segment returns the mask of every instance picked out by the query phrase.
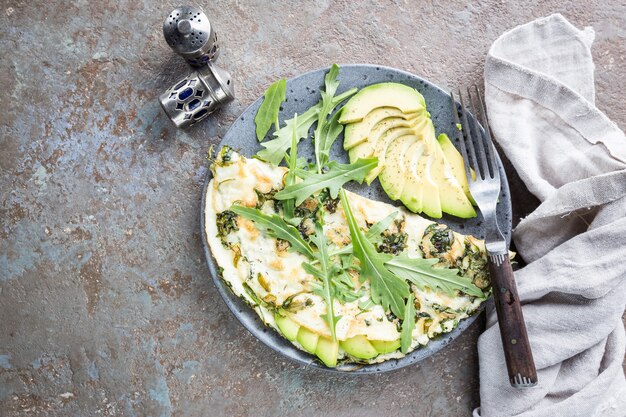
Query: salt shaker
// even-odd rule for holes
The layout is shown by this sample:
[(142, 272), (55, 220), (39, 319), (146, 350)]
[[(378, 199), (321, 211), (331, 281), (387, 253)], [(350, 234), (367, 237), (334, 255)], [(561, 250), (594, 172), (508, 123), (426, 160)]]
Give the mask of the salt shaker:
[(213, 63), (218, 58), (220, 50), (215, 30), (205, 13), (201, 9), (191, 6), (182, 6), (172, 11), (165, 19), (163, 25), (163, 33), (167, 43), (174, 51), (185, 59), (195, 70), (185, 77), (176, 82), (159, 97), (160, 103), (167, 115), (178, 128), (185, 128), (191, 126), (203, 119), (220, 107), (234, 99), (234, 86), (230, 74)]
[(166, 113), (178, 128), (185, 128), (193, 125), (206, 117), (222, 105), (234, 100), (234, 88), (230, 74), (209, 61), (208, 63), (177, 82), (160, 96), (160, 103)]
[(165, 19), (163, 23), (163, 34), (168, 44), (175, 52), (183, 57), (191, 66), (200, 67), (211, 61), (215, 61), (219, 55), (220, 51), (216, 33), (213, 26), (204, 12), (199, 8), (192, 6), (182, 6), (172, 11)]

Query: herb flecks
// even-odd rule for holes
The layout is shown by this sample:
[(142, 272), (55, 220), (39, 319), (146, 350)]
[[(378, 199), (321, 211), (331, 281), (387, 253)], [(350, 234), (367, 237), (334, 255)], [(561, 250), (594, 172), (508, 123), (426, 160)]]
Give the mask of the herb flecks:
[(482, 251), (472, 242), (470, 237), (466, 237), (465, 249), (462, 257), (457, 262), (457, 266), (459, 269), (461, 275), (471, 280), (473, 284), (484, 291), (488, 290), (490, 284), (490, 280), (488, 272), (488, 266), (486, 254)]
[(212, 156), (212, 150), (209, 151), (209, 159), (215, 164), (219, 166), (224, 166), (229, 165), (232, 161), (233, 156), (235, 152), (230, 146), (224, 145), (217, 154), (214, 160)]
[(275, 200), (275, 194), (279, 191), (275, 189), (270, 190), (270, 191), (265, 193), (255, 189), (255, 192), (257, 196), (257, 200), (256, 209), (262, 209), (266, 202), (272, 202), (273, 206), (275, 212), (278, 212), (280, 207), (281, 202)]
[(320, 193), (318, 197), (320, 201), (323, 205), (326, 211), (331, 214), (335, 212), (340, 201), (338, 197), (334, 198), (330, 196), (328, 189), (323, 189)]

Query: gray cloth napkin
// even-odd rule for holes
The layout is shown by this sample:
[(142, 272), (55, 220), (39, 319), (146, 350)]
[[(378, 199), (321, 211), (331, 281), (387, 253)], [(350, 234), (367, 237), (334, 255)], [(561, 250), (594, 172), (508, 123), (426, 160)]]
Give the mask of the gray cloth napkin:
[(540, 206), (516, 227), (513, 236), (519, 254), (529, 265), (515, 272), (539, 379), (538, 387), (516, 390), (509, 385), (495, 310), (488, 311), (487, 328), (478, 341), (481, 406), (473, 412), (475, 417), (513, 416), (586, 417), (626, 416), (626, 384), (622, 367), (625, 351), (625, 331), (621, 320), (626, 300), (626, 138), (621, 130), (594, 106), (593, 64), (590, 49), (594, 36), (592, 28), (578, 30), (561, 15), (556, 14), (516, 28), (502, 35), (490, 48), (485, 67), (485, 94), (490, 122), (496, 139), (528, 188), (541, 202)]

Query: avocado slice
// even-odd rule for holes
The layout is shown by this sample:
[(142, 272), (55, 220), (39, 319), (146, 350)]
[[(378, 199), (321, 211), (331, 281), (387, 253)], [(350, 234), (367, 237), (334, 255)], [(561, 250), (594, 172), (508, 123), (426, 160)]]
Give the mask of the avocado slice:
[[(413, 130), (409, 128), (398, 127), (389, 130), (384, 133), (373, 146), (374, 148), (372, 152), (367, 157), (378, 157), (378, 165), (365, 176), (365, 183), (370, 184), (386, 166), (385, 163), (385, 156), (388, 145), (400, 137), (413, 134)], [(361, 157), (356, 147), (353, 155)], [(369, 142), (366, 144), (359, 145), (359, 148), (369, 144)]]
[(421, 177), (424, 184), (422, 195), (422, 212), (433, 218), (442, 218), (442, 210), (439, 189), (439, 187), (436, 181), (432, 176), (433, 172), (432, 166), (434, 165), (436, 156), (436, 145), (433, 146), (432, 141), (424, 140), (425, 147), (423, 152), (417, 163), (417, 174)]
[(388, 168), (388, 164), (386, 162), (386, 155), (389, 145), (394, 142), (399, 138), (406, 135), (411, 135), (415, 136), (416, 133), (420, 132), (424, 125), (430, 124), (430, 119), (426, 118), (420, 118), (409, 130), (408, 128), (397, 130), (389, 131), (384, 135), (379, 138), (375, 145), (373, 155), (371, 155), (378, 159), (378, 165), (366, 175), (365, 180), (368, 185), (386, 168)]
[(418, 112), (407, 114), (396, 108), (390, 107), (380, 107), (373, 110), (364, 118), (360, 122), (348, 124), (345, 129), (344, 134), (344, 140), (343, 145), (345, 150), (348, 150), (361, 143), (365, 142), (368, 138), (373, 128), (380, 123), (389, 119), (399, 119), (410, 120), (415, 118), (420, 113)]
[[(469, 190), (469, 187), (465, 169), (463, 157), (446, 134), (443, 133), (438, 136), (438, 142), (442, 149), (446, 159), (449, 164), (453, 174), (463, 189), (470, 202), (474, 205), (476, 204)], [(474, 170), (470, 169), (473, 179), (477, 178), (476, 177)]]
[(408, 177), (402, 192), (401, 200), (409, 210), (419, 213), (424, 213), (433, 218), (441, 218), (442, 214), (442, 210), (439, 195), (439, 189), (438, 185), (432, 176), (432, 171), (431, 167), (434, 161), (436, 149), (430, 141), (426, 139), (422, 139), (417, 142), (407, 151), (410, 155)]
[(381, 354), (387, 354), (395, 351), (400, 348), (401, 344), (400, 338), (394, 341), (380, 341), (370, 340), (371, 345)]
[[(383, 120), (374, 126), (370, 132), (366, 140), (356, 145), (348, 150), (351, 162), (353, 162), (360, 158), (367, 158), (373, 155), (376, 145), (380, 138), (386, 134), (390, 130), (403, 127), (407, 128), (415, 125), (417, 119), (407, 119), (392, 117)], [(357, 123), (354, 125), (358, 125), (361, 123)]]
[(431, 171), (431, 176), (438, 186), (441, 211), (454, 215), (461, 218), (469, 218), (476, 217), (476, 213), (471, 203), (465, 194), (464, 190), (454, 176), (442, 150), (440, 146), (434, 145), (433, 148), (434, 153), (430, 167)]
[(389, 146), (386, 153), (386, 162), (385, 167), (379, 175), (379, 180), (383, 188), (389, 197), (393, 200), (397, 200), (401, 197), (403, 189), (407, 179), (408, 162), (407, 152), (410, 146), (418, 140), (415, 135), (406, 135), (392, 142)]
[(276, 324), (280, 331), (284, 336), (286, 338), (291, 341), (295, 341), (297, 337), (300, 326), (290, 318), (286, 316), (281, 316), (278, 312), (275, 315), (275, 320)]
[(357, 358), (364, 359), (370, 359), (376, 357), (379, 353), (372, 345), (364, 335), (358, 335), (340, 342), (340, 344), (343, 350), (350, 355)]
[(304, 327), (300, 327), (297, 336), (297, 340), (302, 346), (306, 351), (312, 354), (315, 354), (318, 343), (319, 337), (317, 334), (309, 330)]
[(358, 122), (364, 119), (372, 110), (382, 107), (391, 107), (396, 108), (406, 114), (416, 112), (426, 107), (424, 98), (421, 94), (411, 87), (397, 83), (379, 83), (363, 88), (348, 101), (344, 107), (339, 122), (343, 124)]
[(424, 182), (422, 178), (418, 175), (417, 168), (417, 163), (425, 149), (424, 141), (418, 140), (407, 149), (405, 157), (406, 164), (405, 177), (405, 183), (401, 192), (400, 199), (409, 210), (418, 213), (422, 213), (422, 201)]
[(337, 342), (333, 342), (332, 339), (327, 338), (323, 337), (319, 337), (319, 338), (315, 352), (316, 356), (328, 367), (336, 367), (337, 363), (339, 343)]

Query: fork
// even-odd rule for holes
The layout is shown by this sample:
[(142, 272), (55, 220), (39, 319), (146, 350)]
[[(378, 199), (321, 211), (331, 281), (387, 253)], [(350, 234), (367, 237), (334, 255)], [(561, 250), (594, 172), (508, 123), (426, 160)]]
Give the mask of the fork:
[[(456, 123), (462, 125), (457, 135), (459, 140), (469, 186), (470, 192), (484, 218), (485, 230), (485, 243), (492, 288), (510, 384), (515, 388), (530, 387), (537, 385), (537, 375), (524, 321), (513, 272), (510, 261), (507, 242), (498, 224), (496, 213), (496, 209), (501, 188), (501, 180), (496, 159), (496, 152), (491, 136), (483, 99), (477, 86), (474, 84), (474, 94), (467, 88), (469, 110), (476, 118), (469, 124), (461, 91), (459, 89), (460, 109), (457, 108), (454, 95), (450, 93), (453, 117)], [(477, 115), (473, 101), (477, 102), (484, 131), (478, 127)]]

